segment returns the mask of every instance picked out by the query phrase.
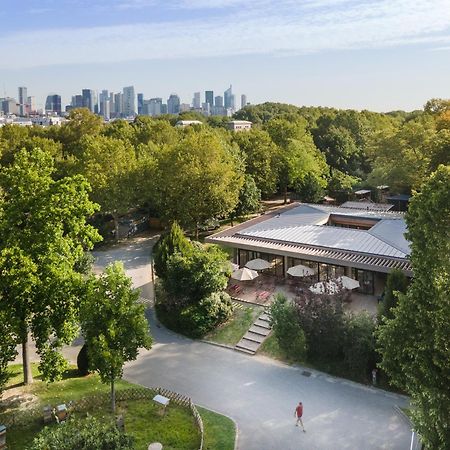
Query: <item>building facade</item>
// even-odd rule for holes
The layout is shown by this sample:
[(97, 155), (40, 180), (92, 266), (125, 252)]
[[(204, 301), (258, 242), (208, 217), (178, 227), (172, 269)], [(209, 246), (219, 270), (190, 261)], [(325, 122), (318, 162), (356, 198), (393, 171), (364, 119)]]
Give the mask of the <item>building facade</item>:
[(272, 275), (283, 279), (290, 267), (300, 264), (313, 268), (315, 273), (309, 281), (313, 283), (337, 278), (344, 275), (359, 280), (359, 293), (375, 296), (381, 295), (384, 289), (387, 275), (394, 267), (402, 270), (408, 278), (413, 276), (409, 258), (409, 242), (405, 239), (406, 224), (402, 213), (367, 209), (365, 205), (360, 209), (320, 205), (294, 203), (278, 211), (266, 214), (206, 238), (207, 242), (223, 245), (234, 249), (234, 261), (242, 267), (251, 259), (260, 258), (270, 262)]

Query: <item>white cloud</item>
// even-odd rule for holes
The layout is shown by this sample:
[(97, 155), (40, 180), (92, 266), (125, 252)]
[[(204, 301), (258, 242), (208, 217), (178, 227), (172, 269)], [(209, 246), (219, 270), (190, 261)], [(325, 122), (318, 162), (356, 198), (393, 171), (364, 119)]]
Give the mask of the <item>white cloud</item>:
[[(347, 0), (279, 0), (275, 3), (267, 0), (247, 0), (245, 8), (239, 8), (240, 0), (208, 0), (217, 8), (224, 4), (234, 5), (233, 14), (161, 23), (149, 23), (89, 28), (47, 30), (39, 33), (23, 32), (0, 39), (1, 54), (0, 69), (31, 67), (43, 65), (92, 63), (99, 62), (116, 62), (134, 60), (192, 58), (253, 54), (292, 55), (324, 51), (346, 49), (378, 48), (419, 43), (447, 43), (450, 32), (450, 0), (367, 0), (363, 1)], [(141, 5), (151, 0), (123, 0), (120, 4)], [(191, 5), (200, 7), (207, 0), (175, 0), (179, 2), (189, 1)]]

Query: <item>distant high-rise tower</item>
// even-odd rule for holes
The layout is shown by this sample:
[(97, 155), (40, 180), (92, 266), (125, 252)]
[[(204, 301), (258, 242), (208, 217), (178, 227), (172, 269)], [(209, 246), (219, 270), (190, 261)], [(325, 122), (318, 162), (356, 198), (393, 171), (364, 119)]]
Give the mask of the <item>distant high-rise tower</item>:
[(27, 102), (28, 98), (27, 93), (27, 88), (25, 87), (20, 87), (18, 88), (19, 108), (19, 115), (24, 117), (27, 113)]
[(193, 102), (193, 108), (196, 109), (200, 109), (201, 107), (201, 96), (200, 92), (196, 92), (194, 93)]
[(59, 116), (61, 113), (61, 96), (56, 94), (51, 94), (47, 96), (45, 105), (45, 109), (47, 113), (50, 112), (57, 113)]
[(91, 112), (95, 112), (95, 106), (97, 102), (95, 100), (96, 95), (94, 90), (88, 89), (83, 89), (82, 92), (82, 107), (88, 108)]
[(162, 98), (151, 98), (149, 104), (149, 109), (148, 114), (151, 116), (158, 116), (162, 114)]
[(210, 108), (211, 110), (214, 105), (214, 92), (212, 91), (205, 91), (205, 103), (208, 103), (210, 106)]
[(132, 117), (136, 115), (136, 98), (135, 93), (134, 86), (130, 86), (128, 87), (124, 87), (123, 90), (123, 115), (126, 117)]
[(114, 97), (114, 102), (115, 110), (114, 110), (116, 118), (117, 117), (121, 117), (123, 113), (123, 94), (119, 92), (120, 93), (115, 94)]
[(102, 90), (102, 91), (99, 96), (99, 113), (104, 119), (109, 120), (110, 118), (110, 114), (111, 110), (110, 105), (110, 99), (108, 90)]
[(223, 97), (221, 96), (216, 96), (215, 99), (215, 106), (221, 108), (224, 106)]
[(144, 100), (144, 94), (142, 93), (138, 93), (137, 96), (137, 109), (138, 115), (142, 115), (143, 114)]
[(35, 96), (28, 96), (27, 101), (27, 114), (32, 114), (36, 113), (37, 108), (36, 107), (36, 101)]
[(230, 84), (230, 86), (224, 93), (224, 107), (227, 108), (233, 108), (233, 98), (232, 87)]
[(179, 114), (180, 110), (180, 97), (176, 94), (171, 94), (167, 102), (167, 113), (170, 114)]
[(247, 104), (247, 96), (244, 94), (242, 94), (241, 97), (241, 108), (244, 108)]

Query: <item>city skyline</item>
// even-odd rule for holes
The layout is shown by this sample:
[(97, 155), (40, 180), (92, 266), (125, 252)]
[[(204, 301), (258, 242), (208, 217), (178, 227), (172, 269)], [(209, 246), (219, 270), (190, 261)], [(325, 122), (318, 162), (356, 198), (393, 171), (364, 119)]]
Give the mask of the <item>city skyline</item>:
[(0, 86), (3, 95), (17, 96), (17, 86), (27, 86), (43, 104), (48, 93), (61, 94), (64, 103), (69, 102), (71, 93), (87, 85), (99, 91), (107, 84), (114, 92), (132, 83), (137, 92), (147, 92), (150, 97), (167, 97), (174, 91), (189, 102), (193, 93), (209, 85), (213, 90), (233, 79), (239, 92), (245, 92), (253, 102), (276, 101), (298, 105), (327, 106), (381, 111), (419, 109), (431, 97), (449, 97), (448, 78), (450, 67), (450, 0), (418, 0), (412, 3), (404, 0), (307, 0), (303, 2), (264, 0), (174, 0), (170, 2), (159, 0), (42, 0), (38, 6), (30, 0), (21, 3), (5, 0), (0, 9), (0, 15), (3, 19), (0, 40), (2, 51)]

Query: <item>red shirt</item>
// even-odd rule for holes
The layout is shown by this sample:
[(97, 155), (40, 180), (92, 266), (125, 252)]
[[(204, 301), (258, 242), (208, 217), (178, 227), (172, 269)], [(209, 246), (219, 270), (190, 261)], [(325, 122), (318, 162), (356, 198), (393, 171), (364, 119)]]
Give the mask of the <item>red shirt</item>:
[(302, 417), (303, 411), (303, 405), (298, 405), (296, 408), (296, 414), (298, 418)]

